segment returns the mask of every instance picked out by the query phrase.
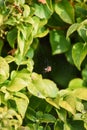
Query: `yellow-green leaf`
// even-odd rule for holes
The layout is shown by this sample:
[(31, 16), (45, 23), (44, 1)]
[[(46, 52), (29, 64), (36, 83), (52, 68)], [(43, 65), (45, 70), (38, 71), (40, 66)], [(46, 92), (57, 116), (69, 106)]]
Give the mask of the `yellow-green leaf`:
[(21, 114), (22, 118), (24, 118), (26, 110), (27, 110), (28, 102), (28, 101), (22, 98), (14, 97), (15, 103), (16, 101), (17, 108), (19, 113)]
[(31, 83), (29, 84), (28, 89), (32, 94), (40, 98), (44, 98), (48, 97), (55, 98), (56, 97), (58, 93), (58, 89), (56, 85), (53, 81), (46, 79), (41, 79), (43, 78), (39, 75), (35, 73), (32, 74), (32, 79), (33, 79)]
[(0, 84), (3, 83), (7, 78), (8, 80), (9, 74), (9, 66), (5, 59), (2, 57), (0, 57)]
[(62, 100), (61, 101), (60, 99), (59, 106), (70, 112), (71, 112), (74, 116), (75, 112), (71, 105), (66, 101)]
[(73, 91), (75, 92), (73, 92), (75, 96), (79, 98), (79, 99), (86, 100), (87, 100), (87, 88), (79, 88), (75, 90)]
[(74, 78), (76, 79), (72, 79), (69, 84), (68, 88), (72, 90), (79, 88), (85, 87), (83, 85), (83, 80), (79, 78)]

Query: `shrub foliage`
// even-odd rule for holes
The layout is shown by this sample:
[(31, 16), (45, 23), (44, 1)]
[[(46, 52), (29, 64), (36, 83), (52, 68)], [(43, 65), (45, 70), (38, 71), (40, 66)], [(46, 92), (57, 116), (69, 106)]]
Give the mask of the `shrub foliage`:
[(87, 55), (87, 1), (85, 0), (0, 0), (0, 129), (7, 130), (57, 130), (87, 130)]

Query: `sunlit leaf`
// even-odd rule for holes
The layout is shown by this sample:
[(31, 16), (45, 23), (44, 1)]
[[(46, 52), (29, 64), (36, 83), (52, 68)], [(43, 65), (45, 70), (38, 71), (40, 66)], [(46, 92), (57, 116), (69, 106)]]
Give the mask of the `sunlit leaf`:
[(27, 59), (21, 62), (21, 65), (26, 65), (27, 66), (27, 70), (30, 72), (32, 72), (34, 64), (33, 60), (30, 58), (28, 59)]
[(75, 90), (74, 91), (75, 96), (79, 98), (79, 99), (86, 100), (87, 100), (87, 88), (79, 88)]
[(12, 77), (11, 75), (12, 78), (7, 89), (10, 91), (14, 92), (18, 92), (19, 91), (27, 86), (28, 86), (28, 85), (30, 81), (30, 73), (28, 71), (24, 70), (23, 71), (12, 73)]
[(48, 29), (47, 29), (43, 26), (47, 24), (47, 20), (45, 19), (41, 19), (41, 21), (38, 17), (34, 16), (33, 19), (34, 23), (33, 21), (33, 26), (34, 28), (32, 33), (34, 36), (35, 37), (40, 37), (44, 36), (48, 33)]
[(3, 15), (0, 14), (0, 27), (3, 23), (3, 17), (4, 19)]
[(5, 59), (7, 63), (10, 63), (16, 60), (15, 59), (13, 56), (9, 55), (5, 57)]
[(35, 4), (35, 15), (42, 19), (45, 19), (43, 18), (47, 19), (51, 16), (52, 12), (48, 9), (46, 5), (40, 4)]
[(3, 83), (7, 78), (8, 80), (9, 74), (9, 66), (5, 59), (2, 57), (0, 57), (0, 84)]
[(28, 98), (24, 93), (20, 92), (16, 92), (15, 94), (14, 92), (14, 96), (21, 98), (25, 100), (29, 103), (29, 99)]
[(55, 10), (56, 12), (61, 18), (64, 22), (71, 24), (74, 22), (74, 9), (72, 5), (66, 0), (61, 0), (61, 1), (55, 4)]
[(80, 24), (79, 23), (75, 23), (73, 24), (68, 28), (67, 33), (67, 37), (69, 37), (73, 32), (77, 31), (78, 28)]
[(75, 114), (75, 110), (73, 108), (67, 101), (61, 100), (59, 103), (60, 107), (61, 107), (70, 112), (73, 114)]
[[(76, 112), (76, 98), (71, 92), (68, 96), (68, 94), (63, 96), (63, 101), (65, 101), (71, 106), (72, 112), (74, 115)], [(69, 111), (71, 109), (65, 108)]]
[(17, 21), (15, 17), (11, 16), (6, 22), (5, 20), (5, 24), (15, 26), (13, 25), (17, 24)]
[(20, 0), (17, 2), (21, 5), (23, 5), (25, 2), (25, 0)]
[(33, 40), (32, 33), (32, 25), (29, 24), (26, 26), (22, 24), (21, 23), (19, 27), (18, 25), (18, 34), (17, 38), (18, 42), (18, 47), (20, 51), (20, 54), (25, 56)]
[[(77, 99), (76, 104), (76, 110), (80, 112), (83, 112), (84, 112), (84, 104), (80, 101), (82, 100)], [(77, 114), (74, 115), (76, 115), (75, 118), (78, 117), (76, 118), (81, 118), (79, 116), (81, 116), (81, 115), (81, 113), (79, 113), (80, 114), (80, 115), (78, 115), (78, 112)]]
[(30, 8), (26, 3), (24, 6), (23, 4), (24, 12), (23, 10), (23, 15), (24, 17), (28, 17), (30, 13)]
[(40, 37), (40, 38), (45, 36), (49, 33), (49, 29), (47, 29), (43, 27), (44, 28), (40, 28), (35, 36), (36, 37)]
[(82, 37), (85, 42), (87, 42), (87, 28), (86, 30), (87, 27), (85, 26), (83, 26), (79, 28), (78, 31), (79, 35)]
[(32, 79), (33, 79), (31, 83), (29, 84), (28, 89), (32, 94), (40, 98), (44, 98), (48, 97), (55, 98), (57, 96), (58, 92), (57, 86), (56, 85), (53, 81), (46, 79), (41, 79), (43, 78), (39, 75), (35, 73), (32, 74)]
[(15, 92), (19, 91), (27, 86), (27, 84), (23, 79), (19, 78), (15, 77), (17, 78), (14, 78), (14, 81), (13, 79), (9, 85), (8, 90), (11, 91)]
[[(12, 118), (15, 116), (17, 118), (18, 122), (18, 126), (21, 125), (22, 125), (22, 119), (20, 115), (13, 109), (10, 108), (9, 110), (6, 106), (4, 109), (3, 107), (3, 112), (7, 115), (4, 115), (6, 119), (10, 119), (9, 118), (9, 117)], [(16, 122), (13, 121), (13, 124), (16, 125)], [(11, 120), (9, 120), (9, 121), (10, 121)]]
[(68, 88), (72, 90), (79, 88), (85, 87), (83, 85), (83, 80), (79, 78), (74, 78), (76, 79), (72, 79), (69, 84)]
[(65, 124), (64, 122), (64, 130), (71, 130), (72, 129), (70, 124), (66, 122)]
[(26, 110), (27, 110), (28, 102), (28, 101), (22, 98), (14, 97), (15, 103), (16, 101), (17, 108), (19, 113), (21, 114), (22, 118), (24, 118)]
[(60, 97), (58, 95), (57, 97), (53, 99), (51, 98), (46, 98), (46, 101), (53, 106), (58, 109), (59, 109), (59, 103)]
[(81, 42), (77, 43), (73, 46), (72, 52), (72, 56), (74, 63), (79, 70), (80, 70), (81, 64), (86, 56), (87, 52), (87, 43), (79, 43)]
[(24, 37), (21, 31), (19, 29), (18, 32), (18, 39), (17, 37), (18, 41), (18, 45), (20, 52), (21, 55), (23, 55), (24, 47), (25, 42)]
[(28, 51), (28, 48), (29, 50), (31, 43), (32, 45), (33, 39), (33, 37), (31, 33), (30, 36), (29, 35), (25, 42), (24, 50), (23, 55), (25, 56)]

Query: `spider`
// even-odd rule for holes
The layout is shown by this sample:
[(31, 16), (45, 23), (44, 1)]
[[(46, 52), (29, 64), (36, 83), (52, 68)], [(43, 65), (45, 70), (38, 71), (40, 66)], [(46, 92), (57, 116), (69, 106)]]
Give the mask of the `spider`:
[(51, 72), (52, 71), (52, 67), (50, 66), (48, 66), (44, 69), (45, 73)]

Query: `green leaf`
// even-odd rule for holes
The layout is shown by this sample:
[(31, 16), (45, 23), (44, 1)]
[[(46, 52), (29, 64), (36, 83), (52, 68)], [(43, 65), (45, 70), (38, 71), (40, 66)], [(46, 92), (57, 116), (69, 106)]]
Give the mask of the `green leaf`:
[[(16, 117), (18, 120), (21, 126), (22, 124), (22, 118), (21, 117), (17, 112), (10, 108), (9, 110), (8, 108), (8, 114), (7, 112), (8, 116), (11, 115), (12, 117)], [(14, 124), (14, 123), (13, 122), (13, 124)]]
[(76, 79), (72, 79), (69, 84), (68, 88), (71, 90), (75, 90), (74, 89), (85, 87), (83, 85), (83, 80), (79, 78), (74, 78)]
[[(84, 113), (84, 106), (82, 102), (80, 101), (82, 100), (77, 99), (76, 102), (76, 110), (80, 112), (82, 112), (80, 113), (76, 113), (74, 118), (78, 118), (76, 119), (80, 118), (81, 114), (83, 111)], [(80, 114), (80, 115), (79, 116), (79, 114)]]
[(65, 123), (64, 124), (64, 130), (72, 130), (71, 125), (67, 122)]
[(46, 0), (46, 3), (48, 8), (52, 13), (53, 11), (53, 9), (52, 0)]
[(8, 20), (5, 21), (6, 26), (7, 25), (11, 25), (12, 26), (16, 25), (18, 21), (17, 21), (16, 17), (11, 16)]
[(56, 85), (53, 81), (46, 79), (42, 79), (41, 75), (35, 74), (37, 73), (32, 73), (32, 82), (29, 84), (28, 89), (32, 94), (40, 98), (44, 98), (48, 97), (55, 98), (57, 96), (58, 92), (57, 86)]
[(75, 96), (70, 95), (66, 95), (62, 101), (62, 98), (59, 102), (59, 106), (70, 112), (74, 115), (76, 111), (76, 101), (74, 97)]
[(72, 51), (72, 56), (74, 63), (79, 70), (80, 70), (80, 67), (82, 62), (85, 58), (87, 53), (87, 43), (77, 43), (73, 46)]
[(20, 52), (21, 56), (22, 54), (23, 56), (24, 48), (25, 41), (22, 33), (19, 29), (18, 32), (18, 36), (17, 41), (18, 39), (18, 45)]
[(64, 130), (86, 130), (84, 127), (84, 122), (79, 120), (71, 120), (67, 121), (64, 125)]
[(59, 109), (59, 102), (60, 98), (58, 94), (57, 97), (53, 99), (51, 98), (46, 98), (45, 100), (50, 104), (56, 108)]
[(13, 56), (9, 55), (8, 54), (5, 58), (5, 59), (7, 63), (10, 63), (16, 60), (15, 59)]
[(31, 46), (26, 55), (28, 58), (33, 58), (34, 54), (34, 50)]
[(26, 4), (24, 4), (23, 7), (24, 9), (23, 14), (24, 18), (28, 17), (30, 13), (30, 7)]
[(60, 120), (64, 122), (66, 122), (67, 113), (66, 113), (65, 109), (64, 109), (60, 108), (62, 109), (57, 109), (56, 111)]
[(67, 60), (70, 64), (74, 65), (74, 63), (72, 57), (72, 44), (71, 44), (69, 49), (65, 54)]
[(24, 118), (26, 110), (27, 110), (28, 102), (28, 101), (22, 98), (14, 97), (15, 103), (16, 101), (17, 108), (19, 113), (21, 114), (22, 118)]
[(8, 41), (10, 46), (13, 48), (15, 47), (15, 43), (17, 38), (17, 29), (15, 28), (13, 29), (7, 33), (7, 41)]
[(0, 84), (4, 82), (4, 81), (8, 79), (9, 75), (9, 66), (5, 59), (1, 57), (0, 58)]
[(42, 111), (38, 111), (37, 113), (36, 111), (36, 115), (37, 119), (41, 120), (43, 115), (43, 112)]
[(35, 15), (39, 17), (41, 19), (47, 19), (51, 16), (52, 12), (48, 9), (46, 5), (42, 4), (35, 4)]
[(56, 30), (50, 32), (50, 41), (53, 55), (58, 54), (65, 52), (69, 49), (70, 45), (70, 43), (68, 42), (63, 34), (59, 33), (59, 31), (54, 31)]
[(36, 110), (35, 112), (32, 108), (28, 107), (28, 112), (26, 114), (27, 119), (29, 119), (31, 121), (36, 122), (37, 118), (36, 117)]
[(35, 38), (38, 37), (40, 38), (45, 36), (49, 33), (49, 29), (47, 29), (44, 27), (42, 28), (40, 28), (35, 36)]
[(45, 114), (47, 113), (43, 114), (41, 121), (43, 123), (55, 123), (56, 121), (56, 119), (53, 115), (49, 114)]
[(29, 37), (26, 39), (24, 49), (23, 56), (25, 56), (27, 54), (28, 50), (29, 49), (31, 44), (32, 44), (33, 40), (32, 32)]
[(14, 96), (21, 98), (25, 100), (29, 103), (29, 99), (28, 98), (24, 93), (20, 92), (16, 92), (15, 94), (14, 92)]
[(79, 88), (74, 90), (74, 95), (80, 99), (85, 100), (87, 100), (87, 88)]
[(64, 22), (71, 24), (74, 23), (74, 9), (72, 5), (67, 1), (69, 0), (61, 0), (61, 1), (55, 4), (55, 10), (56, 12)]
[[(67, 102), (71, 107), (73, 114), (77, 113), (76, 112), (76, 98), (71, 92), (68, 96), (68, 94), (65, 96), (64, 96), (63, 100)], [(68, 108), (67, 110), (69, 111)]]
[(45, 128), (47, 130), (51, 130), (51, 128), (48, 124)]
[(27, 87), (30, 81), (30, 73), (26, 70), (21, 70), (23, 71), (15, 72), (16, 71), (12, 72), (11, 77), (12, 78), (9, 84), (7, 89), (12, 92), (17, 92), (26, 87), (26, 85)]
[(11, 81), (7, 89), (10, 91), (15, 92), (19, 91), (27, 86), (27, 83), (22, 79), (18, 77), (17, 79), (17, 77), (12, 80)]
[(0, 14), (0, 27), (3, 23), (3, 18), (4, 18), (2, 14)]
[(83, 26), (79, 28), (78, 31), (79, 35), (82, 37), (85, 42), (87, 42), (87, 27), (85, 26)]
[(73, 24), (69, 27), (67, 31), (67, 35), (66, 36), (68, 37), (74, 32), (77, 30), (80, 24), (79, 23), (75, 23)]
[(25, 0), (19, 0), (18, 3), (19, 5), (23, 5), (25, 2)]
[(25, 56), (33, 40), (32, 33), (32, 25), (31, 24), (23, 25), (25, 24), (20, 24), (20, 26), (18, 26), (18, 34), (17, 38), (18, 42), (18, 47), (20, 51), (20, 54), (24, 56)]
[(47, 20), (45, 19), (41, 19), (41, 21), (38, 17), (34, 16), (33, 19), (33, 25), (34, 29), (32, 30), (33, 32), (32, 33), (34, 37), (42, 37), (46, 35), (47, 35), (48, 31), (48, 29), (47, 29), (43, 26), (47, 24)]
[(4, 1), (2, 0), (0, 0), (0, 8), (4, 6)]
[(58, 119), (56, 123), (55, 121), (54, 130), (64, 130), (63, 127), (64, 124), (62, 124), (64, 123), (59, 120)]
[(83, 84), (85, 86), (87, 86), (87, 65), (85, 65), (85, 67), (82, 71)]
[(28, 59), (27, 59), (23, 61), (22, 61), (20, 65), (27, 65), (27, 70), (30, 72), (32, 72), (34, 64), (33, 60), (30, 58)]

